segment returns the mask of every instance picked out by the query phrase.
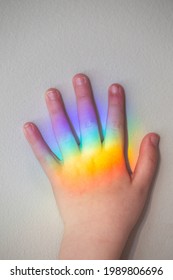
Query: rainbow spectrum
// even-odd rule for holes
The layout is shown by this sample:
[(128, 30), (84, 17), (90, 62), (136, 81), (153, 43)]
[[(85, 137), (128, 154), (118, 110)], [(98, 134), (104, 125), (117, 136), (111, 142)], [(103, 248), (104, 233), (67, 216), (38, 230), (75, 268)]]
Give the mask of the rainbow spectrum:
[[(83, 140), (81, 141), (79, 146), (77, 146), (74, 137), (68, 133), (69, 128), (66, 122), (61, 121), (58, 125), (61, 132), (61, 136), (58, 140), (59, 146), (59, 150), (57, 150), (57, 143), (58, 142), (54, 141), (54, 145), (50, 145), (55, 155), (62, 160), (61, 176), (61, 184), (72, 187), (82, 188), (81, 184), (83, 184), (84, 188), (90, 188), (91, 185), (96, 184), (95, 185), (106, 182), (111, 181), (112, 176), (119, 176), (122, 174), (126, 167), (124, 156), (124, 147), (120, 138), (112, 134), (104, 135), (104, 139), (102, 143), (101, 143), (98, 129), (89, 123), (88, 123), (87, 128), (83, 133)], [(137, 157), (137, 146), (133, 138), (134, 134), (136, 133), (138, 128), (134, 121), (129, 118), (128, 121), (128, 159), (133, 172)], [(63, 153), (61, 155), (60, 151)]]

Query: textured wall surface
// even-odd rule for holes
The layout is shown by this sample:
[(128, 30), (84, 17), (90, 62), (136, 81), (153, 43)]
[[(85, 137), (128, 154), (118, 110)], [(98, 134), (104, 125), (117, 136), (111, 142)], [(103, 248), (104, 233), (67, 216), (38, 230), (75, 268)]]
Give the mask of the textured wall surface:
[(129, 110), (129, 115), (134, 114), (139, 128), (134, 134), (137, 150), (143, 136), (150, 131), (155, 131), (161, 135), (161, 160), (158, 173), (153, 186), (152, 194), (145, 213), (128, 243), (122, 257), (136, 259), (173, 259), (173, 150), (172, 146), (173, 140), (173, 41), (173, 0), (167, 0), (98, 0), (54, 0), (44, 1), (0, 0), (0, 93), (1, 97), (0, 108), (0, 259), (56, 259), (62, 235), (63, 227), (48, 180), (31, 151), (22, 133), (22, 126), (25, 121), (34, 121), (39, 127), (47, 141), (53, 150), (52, 131), (44, 100), (44, 91), (50, 87), (57, 87), (62, 93), (69, 113), (76, 121), (75, 101), (71, 78), (79, 71), (89, 75), (103, 123), (105, 119), (108, 87), (113, 82), (121, 83), (125, 88), (127, 95), (127, 106)]

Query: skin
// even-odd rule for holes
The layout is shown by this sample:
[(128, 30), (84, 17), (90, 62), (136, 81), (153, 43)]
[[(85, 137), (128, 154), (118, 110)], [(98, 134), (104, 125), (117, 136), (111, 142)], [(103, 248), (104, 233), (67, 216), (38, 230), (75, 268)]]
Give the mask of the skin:
[[(60, 161), (52, 152), (44, 140), (35, 124), (29, 122), (24, 125), (24, 133), (35, 155), (49, 179), (64, 223), (64, 233), (59, 254), (59, 259), (119, 259), (131, 231), (137, 222), (144, 207), (156, 171), (159, 158), (159, 135), (152, 133), (147, 134), (143, 139), (140, 147), (139, 156), (133, 173), (130, 173), (127, 168), (124, 154), (125, 136), (125, 95), (123, 87), (118, 84), (112, 84), (108, 89), (108, 107), (106, 133), (103, 141), (101, 141), (98, 126), (98, 121), (93, 99), (91, 85), (89, 79), (86, 75), (79, 73), (74, 76), (72, 80), (76, 97), (80, 130), (80, 140), (82, 144), (82, 148), (80, 148), (72, 132), (60, 92), (56, 88), (51, 88), (46, 91), (45, 97), (53, 128), (57, 141), (62, 153), (63, 161)], [(93, 142), (90, 135), (94, 135)]]

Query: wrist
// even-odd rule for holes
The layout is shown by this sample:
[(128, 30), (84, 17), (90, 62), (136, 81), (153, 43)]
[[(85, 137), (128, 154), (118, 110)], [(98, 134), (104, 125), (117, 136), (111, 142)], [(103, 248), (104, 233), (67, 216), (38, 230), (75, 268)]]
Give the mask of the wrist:
[(128, 237), (115, 231), (110, 232), (106, 226), (104, 230), (96, 225), (94, 229), (89, 225), (81, 226), (80, 227), (76, 226), (70, 227), (65, 227), (60, 250), (59, 255), (59, 259), (119, 259)]

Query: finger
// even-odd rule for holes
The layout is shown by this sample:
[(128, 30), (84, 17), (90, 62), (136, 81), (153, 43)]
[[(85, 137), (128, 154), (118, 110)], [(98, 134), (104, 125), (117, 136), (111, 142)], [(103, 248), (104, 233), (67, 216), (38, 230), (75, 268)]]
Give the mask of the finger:
[(83, 74), (76, 74), (73, 78), (73, 84), (76, 96), (77, 101), (78, 115), (80, 127), (80, 136), (82, 151), (86, 151), (88, 152), (96, 149), (97, 148), (101, 147), (101, 142), (100, 135), (98, 127), (98, 122), (97, 115), (96, 113), (94, 100), (89, 80), (87, 76)]
[(44, 140), (40, 132), (36, 126), (35, 124), (29, 122), (25, 124), (23, 128), (25, 136), (29, 143), (36, 157), (40, 163), (43, 169), (48, 176), (52, 176), (55, 171), (59, 171), (58, 170), (60, 166), (60, 162), (59, 161), (52, 152)]
[(139, 155), (136, 166), (134, 172), (132, 176), (132, 184), (143, 189), (147, 192), (150, 186), (156, 172), (158, 162), (159, 158), (159, 147), (158, 147), (160, 136), (154, 133), (149, 133), (149, 134), (145, 136), (141, 144), (140, 149)]
[(47, 106), (50, 116), (54, 133), (58, 144), (62, 153), (63, 159), (66, 160), (68, 159), (75, 154), (79, 153), (79, 148), (74, 136), (66, 113), (64, 104), (61, 95), (57, 89), (51, 89), (47, 90), (46, 95), (46, 102)]
[(112, 148), (116, 150), (116, 153), (121, 154), (121, 157), (123, 157), (124, 149), (124, 143), (125, 123), (125, 100), (124, 91), (122, 86), (118, 84), (113, 84), (109, 87), (108, 92), (108, 111), (106, 129), (104, 144), (105, 148)]

